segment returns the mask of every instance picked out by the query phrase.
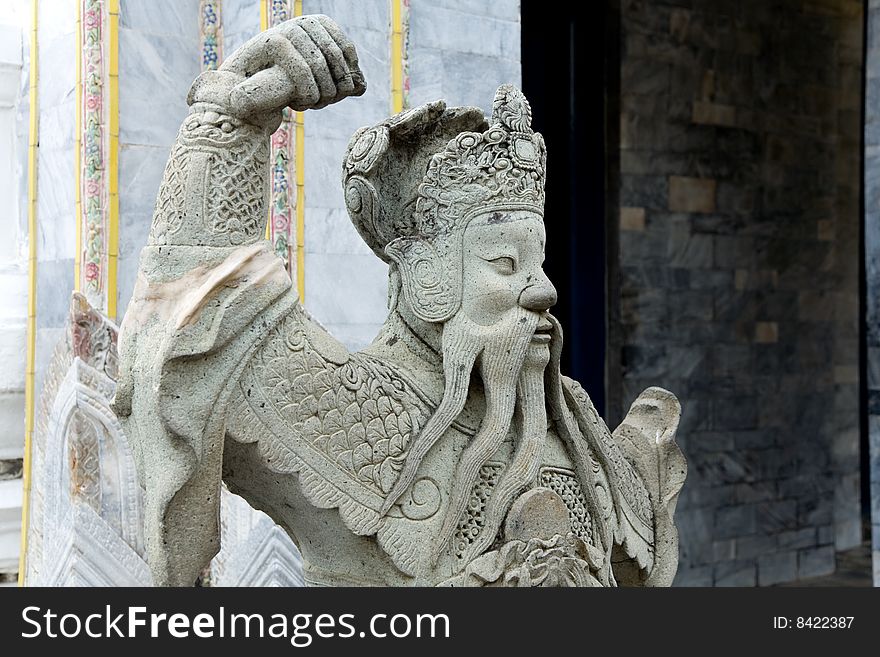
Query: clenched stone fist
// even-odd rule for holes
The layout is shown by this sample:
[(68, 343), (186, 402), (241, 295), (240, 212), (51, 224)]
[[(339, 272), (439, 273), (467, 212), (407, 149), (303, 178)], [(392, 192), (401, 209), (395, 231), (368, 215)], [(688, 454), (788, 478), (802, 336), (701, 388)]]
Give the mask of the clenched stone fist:
[(362, 95), (366, 89), (354, 45), (333, 20), (324, 15), (309, 15), (286, 21), (263, 32), (249, 40), (226, 60), (218, 70), (204, 72), (194, 82), (188, 97), (188, 103), (210, 102), (219, 105), (232, 115), (242, 119), (248, 118), (260, 122), (287, 106), (295, 110), (318, 109), (353, 95)]

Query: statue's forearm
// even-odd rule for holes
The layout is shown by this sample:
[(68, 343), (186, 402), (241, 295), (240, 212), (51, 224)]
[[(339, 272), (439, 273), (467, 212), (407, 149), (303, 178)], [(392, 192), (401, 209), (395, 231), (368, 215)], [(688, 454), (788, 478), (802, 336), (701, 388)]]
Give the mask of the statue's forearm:
[(253, 243), (262, 238), (265, 229), (267, 169), (271, 125), (252, 123), (232, 116), (223, 100), (229, 96), (223, 89), (223, 72), (210, 77), (218, 84), (199, 84), (200, 77), (193, 86), (192, 98), (202, 98), (194, 101), (181, 127), (167, 163), (156, 203), (149, 240), (150, 245), (225, 247)]

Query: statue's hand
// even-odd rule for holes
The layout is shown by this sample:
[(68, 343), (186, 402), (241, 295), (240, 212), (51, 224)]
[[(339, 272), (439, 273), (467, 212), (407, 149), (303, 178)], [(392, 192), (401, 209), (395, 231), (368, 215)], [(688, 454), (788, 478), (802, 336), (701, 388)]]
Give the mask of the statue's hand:
[(217, 71), (203, 73), (190, 90), (190, 103), (204, 101), (220, 103), (234, 116), (243, 118), (275, 112), (287, 107), (297, 110), (318, 109), (352, 95), (362, 95), (366, 89), (354, 45), (333, 20), (324, 15), (310, 15), (283, 22), (252, 38), (232, 54)]

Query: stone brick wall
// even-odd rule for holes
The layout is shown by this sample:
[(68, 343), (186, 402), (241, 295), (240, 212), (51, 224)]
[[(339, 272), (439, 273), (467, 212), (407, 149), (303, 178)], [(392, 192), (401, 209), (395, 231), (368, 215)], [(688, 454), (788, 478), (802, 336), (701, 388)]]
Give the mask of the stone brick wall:
[(871, 456), (870, 460), (872, 536), (872, 544), (875, 586), (880, 586), (880, 0), (868, 0), (868, 38), (865, 63), (866, 73), (865, 117), (864, 141), (865, 244), (868, 408), (869, 436)]
[(858, 307), (860, 114), (863, 3), (853, 0), (623, 0), (621, 9), (620, 268), (623, 394), (626, 405), (647, 385), (660, 384), (680, 396), (684, 411), (679, 437), (691, 467), (677, 515), (682, 537), (679, 585), (765, 585), (832, 572), (835, 550), (860, 544)]

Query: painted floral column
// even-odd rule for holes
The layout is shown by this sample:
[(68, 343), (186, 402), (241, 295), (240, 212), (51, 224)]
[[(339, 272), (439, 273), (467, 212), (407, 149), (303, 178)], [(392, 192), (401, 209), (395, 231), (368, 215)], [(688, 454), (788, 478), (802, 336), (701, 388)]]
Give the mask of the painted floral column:
[[(267, 235), (277, 255), (283, 259), (291, 276), (296, 283), (301, 300), (304, 292), (302, 265), (302, 239), (302, 230), (298, 229), (299, 220), (298, 205), (302, 203), (302, 189), (297, 183), (296, 168), (296, 141), (302, 139), (302, 113), (285, 108), (281, 124), (272, 137), (270, 159), (270, 197)], [(262, 28), (266, 29), (301, 14), (301, 3), (295, 3), (291, 0), (261, 0), (265, 3), (261, 8)]]
[(85, 294), (91, 305), (114, 319), (116, 315), (116, 267), (118, 236), (117, 156), (118, 148), (118, 75), (117, 67), (118, 0), (79, 0), (77, 71), (77, 137), (76, 160), (77, 192), (76, 210), (77, 220), (76, 288)]
[(200, 20), (200, 35), (202, 70), (213, 70), (217, 68), (223, 59), (222, 42), (222, 0), (201, 0), (199, 16)]

